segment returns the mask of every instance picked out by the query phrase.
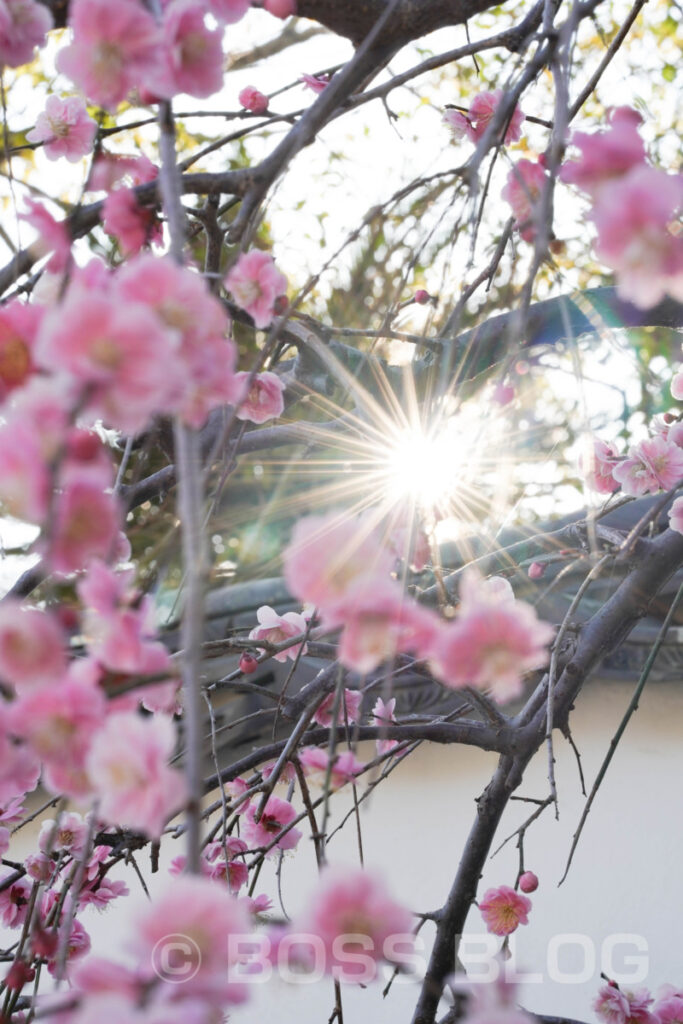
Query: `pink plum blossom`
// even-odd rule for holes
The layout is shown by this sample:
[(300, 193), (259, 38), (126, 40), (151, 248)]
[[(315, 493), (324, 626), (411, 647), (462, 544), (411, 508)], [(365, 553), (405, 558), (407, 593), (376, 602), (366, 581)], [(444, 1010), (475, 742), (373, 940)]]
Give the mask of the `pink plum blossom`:
[(357, 970), (365, 972), (361, 981), (371, 981), (376, 975), (374, 968), (368, 978), (365, 965), (360, 965), (353, 955), (361, 953), (375, 964), (382, 960), (394, 960), (397, 952), (393, 943), (400, 943), (401, 953), (412, 948), (412, 914), (391, 896), (381, 878), (361, 869), (328, 869), (323, 872), (317, 891), (311, 897), (310, 909), (301, 929), (320, 937), (325, 947), (327, 971), (338, 977), (343, 974), (344, 980), (358, 980)]
[(655, 436), (629, 448), (628, 456), (613, 469), (613, 477), (620, 483), (625, 494), (636, 496), (661, 490), (668, 490), (676, 485), (683, 477), (683, 450), (673, 443), (660, 436)]
[(231, 292), (236, 303), (251, 316), (257, 328), (267, 328), (273, 319), (276, 300), (287, 292), (287, 279), (276, 267), (271, 254), (262, 250), (254, 249), (246, 253), (241, 254), (225, 278), (225, 288)]
[(265, 10), (276, 17), (284, 19), (297, 13), (297, 4), (296, 0), (264, 0), (263, 5)]
[[(70, 964), (79, 959), (87, 955), (91, 948), (91, 941), (88, 933), (78, 918), (74, 918), (72, 922), (69, 937), (66, 944), (66, 963)], [(50, 974), (56, 977), (62, 968), (58, 957), (54, 957), (48, 960), (47, 968)]]
[(676, 532), (683, 533), (683, 496), (675, 499), (668, 513), (670, 521), (670, 528)]
[(73, 480), (88, 480), (104, 489), (110, 488), (114, 484), (113, 466), (110, 453), (95, 432), (74, 427), (67, 436), (59, 475), (60, 485), (65, 486)]
[[(185, 423), (197, 429), (204, 425), (211, 411), (233, 403), (238, 393), (234, 370), (237, 351), (232, 340), (217, 334), (202, 336), (197, 343), (183, 341), (179, 353), (180, 362), (185, 371), (184, 384), (178, 395), (178, 413)], [(168, 408), (173, 408), (175, 403), (169, 401)]]
[(158, 839), (168, 818), (178, 811), (185, 797), (186, 785), (182, 773), (167, 766), (176, 743), (176, 731), (171, 719), (156, 715), (150, 718), (142, 718), (135, 712), (115, 712), (109, 716), (103, 728), (99, 731), (86, 760), (87, 773), (100, 802), (98, 813), (107, 823), (133, 828)]
[(661, 1024), (683, 1024), (683, 992), (676, 990), (673, 986), (665, 985), (660, 988), (657, 995), (657, 1000), (652, 1011), (654, 1017)]
[(449, 108), (444, 112), (443, 117), (444, 122), (450, 130), (454, 138), (458, 140), (470, 136), (472, 128), (469, 118), (463, 111), (453, 108)]
[(102, 223), (105, 231), (115, 237), (124, 256), (128, 257), (136, 254), (145, 246), (152, 244), (159, 245), (163, 244), (163, 232), (161, 224), (154, 209), (145, 207), (140, 204), (133, 189), (124, 186), (116, 189), (109, 194), (104, 203), (102, 215)]
[(81, 798), (91, 793), (91, 785), (85, 770), (85, 760), (95, 734), (103, 724), (106, 713), (106, 702), (90, 664), (70, 666), (68, 673), (55, 687), (33, 691), (21, 696), (11, 707), (11, 726), (14, 734), (25, 739), (31, 749), (44, 763), (43, 783), (50, 792)]
[(58, 456), (68, 440), (69, 413), (73, 408), (75, 396), (64, 379), (51, 378), (35, 375), (24, 386), (13, 394), (11, 408), (4, 411), (8, 425), (20, 426), (30, 433), (42, 458), (47, 461), (52, 461)]
[(33, 790), (38, 783), (41, 767), (37, 755), (25, 744), (18, 744), (14, 741), (10, 710), (6, 704), (0, 702), (0, 803), (3, 807), (18, 797), (23, 799), (26, 792)]
[(364, 770), (364, 764), (357, 759), (351, 750), (335, 754), (331, 759), (327, 751), (317, 747), (308, 747), (301, 750), (299, 759), (307, 776), (314, 778), (321, 785), (325, 784), (329, 773), (330, 787), (334, 792), (352, 781)]
[[(447, 110), (444, 115), (444, 119), (458, 139), (465, 135), (473, 142), (478, 142), (486, 131), (503, 97), (503, 89), (498, 89), (493, 91), (484, 91), (476, 95), (473, 99), (467, 114), (463, 114), (456, 110)], [(505, 132), (504, 143), (509, 144), (517, 141), (521, 138), (523, 121), (526, 118), (518, 104), (514, 109)]]
[[(346, 721), (350, 723), (359, 721), (360, 712), (363, 696), (359, 690), (344, 689), (337, 713), (337, 725), (344, 725)], [(334, 692), (328, 695), (318, 707), (313, 716), (313, 721), (326, 729), (332, 725), (336, 696)]]
[(0, 425), (0, 500), (6, 512), (26, 522), (40, 524), (46, 516), (49, 502), (50, 480), (48, 468), (43, 459), (39, 441), (35, 431), (26, 423), (21, 421), (11, 421)]
[(280, 836), (283, 831), (297, 816), (295, 808), (287, 801), (271, 795), (266, 803), (261, 817), (256, 821), (258, 805), (250, 804), (245, 811), (242, 820), (242, 834), (251, 849), (273, 846), (271, 855), (278, 850), (292, 850), (298, 843), (302, 834), (297, 828), (290, 828)]
[(83, 885), (78, 894), (79, 907), (92, 906), (100, 912), (107, 909), (112, 900), (128, 895), (129, 891), (127, 884), (122, 880), (111, 879), (108, 875), (101, 879)]
[[(249, 634), (249, 639), (266, 641), (273, 644), (279, 644), (293, 637), (306, 633), (308, 625), (307, 620), (298, 612), (287, 612), (280, 616), (271, 606), (262, 606), (257, 611), (258, 626), (254, 627)], [(307, 643), (300, 643), (291, 646), (273, 655), (274, 659), (283, 663), (288, 658), (295, 660), (300, 654), (305, 655), (307, 651)]]
[(495, 699), (503, 702), (521, 693), (523, 675), (530, 670), (542, 667), (548, 660), (547, 646), (555, 634), (552, 626), (538, 619), (535, 609), (531, 605), (516, 600), (507, 581), (497, 578), (485, 582), (473, 568), (464, 574), (461, 586), (461, 601), (456, 619), (442, 628), (431, 652), (431, 663), (434, 673), (445, 685), (457, 688), (463, 686), (491, 687)]
[(319, 94), (325, 90), (329, 83), (330, 79), (324, 75), (314, 75), (303, 73), (300, 77), (299, 81), (316, 93)]
[(54, 94), (47, 97), (45, 110), (39, 114), (34, 128), (27, 133), (27, 141), (34, 143), (43, 142), (45, 155), (52, 161), (64, 157), (70, 162), (75, 163), (91, 151), (97, 130), (97, 123), (88, 115), (85, 103), (81, 97), (73, 96), (62, 98)]
[(488, 890), (479, 902), (479, 907), (488, 931), (496, 935), (503, 936), (511, 934), (520, 924), (524, 925), (528, 923), (528, 914), (531, 909), (531, 902), (527, 897), (516, 892), (508, 886), (502, 886)]
[(135, 186), (153, 181), (158, 175), (158, 169), (146, 155), (128, 156), (109, 153), (102, 151), (93, 163), (87, 187), (91, 191), (110, 191), (123, 180), (127, 179), (129, 183)]
[(219, 91), (223, 83), (223, 69), (222, 28), (209, 29), (205, 23), (206, 5), (198, 0), (174, 0), (163, 12), (163, 62), (158, 73), (146, 76), (146, 86), (154, 93), (167, 99), (182, 92), (198, 98), (206, 98)]
[(154, 666), (154, 675), (170, 669), (171, 663), (167, 651), (155, 636), (153, 603), (150, 597), (142, 597), (131, 589), (131, 572), (115, 572), (99, 560), (92, 560), (87, 575), (77, 583), (78, 594), (84, 606), (83, 629), (88, 641), (90, 653), (110, 671), (132, 674), (151, 674), (150, 664)]
[(605, 1024), (653, 1024), (655, 1019), (647, 1008), (653, 1001), (647, 989), (640, 989), (635, 994), (623, 991), (613, 982), (607, 982), (599, 991), (597, 996), (593, 1003), (593, 1007), (599, 1019)]
[[(277, 779), (277, 783), (289, 783), (294, 782), (297, 778), (295, 767), (293, 763), (288, 761), (282, 766)], [(260, 771), (264, 781), (269, 780), (274, 770), (277, 763), (274, 759), (262, 765)]]
[(646, 165), (637, 165), (609, 188), (600, 192), (591, 215), (598, 233), (595, 249), (597, 256), (616, 273), (618, 295), (640, 308), (646, 309), (658, 304), (666, 294), (683, 301), (683, 236), (669, 229), (683, 201), (683, 175), (671, 175)]
[(341, 607), (344, 623), (344, 627), (339, 646), (339, 660), (346, 667), (360, 673), (367, 673), (398, 653), (413, 653), (420, 658), (425, 657), (432, 647), (441, 626), (439, 617), (404, 594), (400, 585), (388, 578), (375, 581), (363, 581), (351, 587), (345, 596)]
[(644, 987), (634, 990), (625, 990), (625, 994), (629, 1004), (629, 1010), (627, 1020), (627, 1024), (657, 1024), (658, 1019), (649, 1009), (654, 1001), (648, 989)]
[(240, 103), (245, 109), (257, 114), (263, 114), (268, 110), (269, 102), (269, 98), (253, 86), (247, 86), (240, 91), (238, 98)]
[(5, 825), (11, 825), (16, 824), (21, 821), (23, 815), (26, 809), (23, 805), (23, 796), (19, 796), (6, 801), (0, 808), (0, 821)]
[(227, 860), (221, 859), (210, 866), (209, 877), (216, 881), (220, 881), (226, 884), (231, 893), (237, 894), (242, 887), (248, 882), (249, 872), (247, 865), (242, 860)]
[[(395, 723), (395, 716), (396, 698), (392, 698), (385, 702), (382, 698), (378, 698), (373, 708), (372, 715), (375, 723), (381, 727)], [(382, 739), (376, 740), (376, 750), (378, 756), (382, 756), (394, 750), (398, 746), (399, 740)]]
[(135, 1000), (140, 993), (142, 979), (138, 973), (133, 971), (128, 967), (111, 960), (95, 956), (90, 956), (70, 972), (70, 979), (79, 992), (90, 994), (103, 993), (115, 991)]
[(251, 0), (207, 0), (208, 7), (210, 11), (218, 21), (227, 24), (232, 24), (237, 22), (246, 14), (249, 9), (251, 4)]
[(36, 344), (36, 359), (48, 370), (64, 373), (88, 390), (87, 408), (95, 415), (102, 417), (106, 424), (126, 432), (134, 433), (142, 429), (152, 415), (165, 410), (168, 401), (176, 392), (181, 371), (177, 353), (177, 338), (163, 326), (152, 310), (137, 302), (122, 303), (107, 294), (91, 292), (79, 286), (77, 277), (59, 308), (48, 313), (43, 320)]
[(204, 856), (208, 864), (209, 878), (225, 881), (231, 893), (238, 893), (249, 879), (249, 870), (244, 860), (237, 859), (249, 849), (244, 840), (240, 839), (236, 836), (226, 836), (224, 842), (211, 843), (204, 849)]
[(665, 434), (664, 435), (668, 441), (675, 444), (679, 447), (683, 447), (683, 421), (678, 421), (669, 425)]
[[(163, 963), (158, 954), (160, 944), (167, 941), (169, 935), (182, 935), (196, 956), (196, 973), (183, 976), (183, 995), (201, 994), (210, 1000), (218, 1000), (221, 1010), (225, 1010), (223, 1003), (229, 1003), (232, 988), (233, 1002), (238, 993), (237, 987), (228, 985), (229, 969), (236, 959), (229, 940), (252, 932), (249, 919), (242, 905), (217, 883), (204, 877), (186, 875), (169, 879), (164, 890), (136, 914), (135, 926), (128, 944), (142, 970), (155, 980), (163, 974)], [(186, 950), (181, 955), (185, 964)]]
[(613, 470), (619, 463), (619, 457), (615, 447), (597, 438), (593, 438), (587, 445), (588, 451), (580, 457), (580, 468), (587, 486), (599, 493), (608, 494), (618, 489), (619, 484), (613, 475)]
[(534, 221), (536, 206), (548, 179), (545, 171), (541, 164), (527, 159), (522, 159), (515, 163), (508, 174), (507, 182), (501, 194), (502, 198), (510, 204), (515, 220), (515, 226), (520, 232), (521, 237), (526, 241), (532, 242), (536, 234), (536, 227)]
[(85, 867), (84, 877), (89, 882), (97, 880), (100, 876), (102, 867), (109, 857), (111, 853), (111, 848), (107, 846), (98, 845), (93, 848), (89, 859)]
[(46, 40), (46, 34), (53, 26), (52, 14), (46, 6), (34, 0), (3, 0), (0, 21), (0, 66), (17, 67), (30, 62), (34, 57), (34, 47), (42, 47)]
[(274, 373), (266, 371), (255, 375), (245, 372), (235, 374), (235, 380), (243, 395), (248, 384), (247, 396), (239, 402), (236, 413), (238, 419), (260, 424), (274, 418), (281, 416), (284, 410), (284, 400), (283, 396), (285, 387), (281, 379)]
[(352, 585), (364, 580), (373, 581), (388, 577), (394, 562), (391, 552), (384, 546), (373, 521), (369, 517), (353, 518), (332, 513), (326, 516), (312, 516), (301, 519), (295, 525), (290, 542), (284, 553), (284, 572), (288, 588), (294, 596), (319, 608), (328, 624), (337, 625), (343, 621), (341, 610), (347, 593)]
[(100, 485), (84, 475), (81, 479), (75, 478), (70, 479), (63, 491), (56, 495), (53, 507), (54, 515), (47, 556), (53, 571), (65, 575), (84, 569), (93, 558), (107, 560), (114, 557), (121, 526), (121, 510), (115, 495), (103, 491)]
[(32, 352), (43, 311), (39, 306), (29, 305), (17, 300), (12, 300), (0, 308), (0, 402), (6, 399), (8, 395), (27, 381), (34, 369)]
[(57, 221), (41, 203), (29, 197), (25, 201), (28, 207), (28, 212), (20, 215), (21, 219), (25, 220), (38, 231), (38, 239), (32, 244), (39, 258), (51, 253), (52, 254), (45, 268), (52, 273), (61, 273), (66, 267), (69, 261), (71, 249), (71, 240), (65, 220)]
[(85, 849), (88, 832), (88, 824), (78, 812), (63, 812), (59, 819), (46, 819), (42, 820), (38, 841), (39, 848), (43, 853), (60, 852), (65, 852), (75, 857), (80, 856)]
[(42, 853), (32, 854), (25, 858), (24, 863), (28, 876), (37, 881), (48, 882), (54, 873), (55, 865), (51, 858), (47, 855)]
[(602, 187), (620, 177), (634, 167), (645, 162), (646, 155), (643, 141), (638, 131), (640, 116), (629, 108), (617, 108), (612, 114), (610, 127), (605, 131), (593, 133), (574, 132), (570, 142), (580, 150), (580, 159), (566, 162), (559, 171), (559, 178), (566, 183), (574, 184), (594, 197)]
[(229, 333), (229, 323), (222, 305), (209, 291), (200, 275), (187, 268), (177, 266), (174, 261), (144, 253), (129, 261), (117, 274), (114, 294), (129, 302), (138, 302), (151, 308), (175, 339), (180, 372), (166, 404), (166, 410), (176, 410), (189, 425), (196, 427), (202, 426), (211, 410), (235, 402), (240, 394), (240, 385), (235, 372), (236, 350), (233, 340), (225, 336)]
[(62, 631), (57, 621), (49, 612), (25, 606), (13, 599), (6, 598), (0, 606), (0, 677), (21, 692), (57, 684), (66, 669), (65, 645)]
[(676, 401), (683, 401), (683, 370), (679, 370), (672, 379), (670, 387), (672, 396)]
[(114, 6), (107, 0), (72, 0), (69, 10), (69, 22), (73, 35), (71, 44), (60, 50), (57, 56), (57, 69), (72, 79), (91, 101), (107, 109), (114, 109), (134, 87), (140, 86), (157, 67), (162, 53), (161, 33), (151, 13), (136, 0), (118, 0)]
[[(0, 919), (6, 928), (16, 928), (21, 926), (26, 919), (32, 887), (32, 883), (24, 877), (17, 879), (0, 891)], [(0, 871), (0, 887), (16, 874), (14, 869), (2, 867)]]

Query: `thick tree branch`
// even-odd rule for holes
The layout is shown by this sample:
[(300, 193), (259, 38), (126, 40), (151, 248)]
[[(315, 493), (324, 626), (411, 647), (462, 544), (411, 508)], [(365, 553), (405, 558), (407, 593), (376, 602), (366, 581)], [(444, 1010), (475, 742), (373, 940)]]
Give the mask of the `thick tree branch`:
[[(498, 752), (504, 748), (504, 737), (492, 728), (474, 720), (453, 722), (419, 723), (354, 727), (353, 734), (358, 741), (390, 739), (403, 740), (426, 740), (440, 744), (463, 744), (477, 747), (484, 750)], [(205, 792), (210, 792), (220, 784), (228, 782), (279, 756), (285, 747), (288, 739), (261, 746), (249, 754), (213, 775), (206, 778), (204, 784)], [(318, 728), (307, 731), (302, 738), (302, 745), (322, 745), (329, 739), (329, 729)]]
[[(439, 28), (462, 23), (477, 14), (496, 5), (490, 0), (402, 0), (386, 31), (382, 41), (395, 46), (401, 46)], [(356, 46), (360, 44), (387, 8), (391, 0), (345, 0), (344, 4), (336, 0), (298, 0), (298, 15), (315, 21), (334, 32), (351, 40)], [(52, 11), (55, 27), (64, 27), (67, 21), (69, 0), (38, 0)]]
[[(477, 816), (471, 831), (449, 895), (437, 925), (437, 933), (428, 968), (412, 1024), (434, 1024), (446, 977), (455, 970), (459, 935), (463, 930), (494, 835), (511, 795), (520, 783), (526, 766), (544, 742), (546, 731), (546, 701), (548, 680), (546, 676), (520, 713), (511, 723), (514, 754), (502, 756), (490, 784), (477, 802)], [(622, 643), (641, 617), (645, 615), (659, 590), (683, 563), (683, 536), (669, 530), (652, 541), (633, 570), (610, 599), (583, 627), (575, 651), (556, 684), (554, 692), (554, 721), (557, 728), (565, 727), (571, 709), (583, 685), (602, 659)]]
[[(401, 0), (389, 23), (382, 32), (381, 43), (396, 49), (437, 29), (464, 23), (475, 15), (495, 6), (490, 0)], [(345, 4), (336, 0), (298, 0), (298, 15), (318, 21), (335, 33), (350, 39), (356, 46), (360, 45), (389, 5), (389, 0), (346, 0)]]

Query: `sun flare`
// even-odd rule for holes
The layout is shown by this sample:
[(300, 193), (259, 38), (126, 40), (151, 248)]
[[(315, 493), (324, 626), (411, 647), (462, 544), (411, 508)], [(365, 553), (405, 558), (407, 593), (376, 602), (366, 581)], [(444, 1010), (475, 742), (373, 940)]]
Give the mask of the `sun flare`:
[(491, 461), (491, 438), (481, 417), (463, 411), (438, 421), (429, 429), (420, 424), (400, 430), (387, 450), (384, 474), (387, 501), (395, 503), (408, 501), (424, 510), (439, 510), (443, 512), (462, 501), (484, 471), (485, 463)]

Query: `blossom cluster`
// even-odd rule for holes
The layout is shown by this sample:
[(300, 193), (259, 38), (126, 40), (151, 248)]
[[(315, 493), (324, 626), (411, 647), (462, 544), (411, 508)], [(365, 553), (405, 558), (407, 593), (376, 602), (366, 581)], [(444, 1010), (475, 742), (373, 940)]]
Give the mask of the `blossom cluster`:
[[(683, 299), (683, 237), (674, 226), (683, 204), (683, 176), (658, 169), (649, 162), (640, 132), (641, 116), (631, 107), (618, 107), (609, 111), (607, 128), (596, 132), (572, 132), (569, 142), (580, 155), (564, 162), (559, 171), (559, 179), (580, 189), (591, 201), (590, 217), (597, 232), (595, 247), (596, 255), (615, 273), (619, 296), (643, 309), (653, 307), (667, 295), (679, 300)], [(550, 185), (544, 154), (535, 161), (525, 157), (515, 162), (509, 171), (501, 196), (511, 207), (516, 228), (525, 241), (533, 242), (537, 235), (541, 196)], [(466, 137), (476, 143), (483, 137), (504, 97), (502, 90), (476, 93), (467, 112), (456, 109), (448, 109), (443, 118), (456, 139)], [(525, 116), (519, 106), (515, 106), (508, 118), (502, 141), (506, 146), (521, 139)]]
[(460, 601), (454, 620), (448, 621), (407, 595), (392, 575), (394, 554), (368, 517), (356, 520), (332, 515), (325, 517), (310, 516), (296, 523), (289, 546), (284, 553), (285, 578), (291, 593), (303, 602), (316, 607), (325, 629), (341, 629), (338, 657), (345, 667), (364, 675), (398, 654), (408, 654), (428, 662), (437, 679), (449, 687), (475, 686), (490, 689), (496, 700), (503, 701), (520, 694), (524, 674), (545, 664), (553, 630), (548, 624), (539, 620), (533, 607), (516, 599), (509, 583), (499, 576), (485, 581), (473, 568), (464, 573), (460, 588)]
[(601, 988), (593, 1004), (593, 1008), (602, 1024), (679, 1024), (683, 1019), (683, 990), (668, 984), (662, 986), (655, 999), (647, 988), (643, 987), (633, 990), (621, 989), (616, 982), (609, 980)]
[[(664, 417), (655, 419), (652, 425), (651, 436), (640, 442), (630, 446), (626, 455), (620, 455), (615, 446), (597, 438), (589, 438), (580, 462), (581, 469), (587, 485), (598, 493), (610, 494), (620, 489), (626, 495), (637, 497), (650, 493), (672, 490), (683, 481), (683, 424), (675, 413), (667, 413)], [(683, 509), (683, 499), (677, 498), (670, 509), (671, 527), (682, 533), (681, 513)], [(680, 372), (672, 379), (671, 392), (674, 399), (683, 398), (681, 382), (683, 376)]]
[(669, 174), (656, 168), (648, 161), (639, 129), (642, 119), (636, 111), (628, 107), (617, 107), (610, 112), (606, 130), (591, 133), (574, 132), (570, 142), (580, 152), (578, 157), (565, 163), (560, 171), (560, 180), (579, 187), (591, 200), (590, 216), (597, 230), (596, 255), (616, 273), (617, 288), (621, 297), (641, 308), (651, 308), (667, 295), (683, 300), (683, 238), (672, 229), (683, 202), (683, 176)]

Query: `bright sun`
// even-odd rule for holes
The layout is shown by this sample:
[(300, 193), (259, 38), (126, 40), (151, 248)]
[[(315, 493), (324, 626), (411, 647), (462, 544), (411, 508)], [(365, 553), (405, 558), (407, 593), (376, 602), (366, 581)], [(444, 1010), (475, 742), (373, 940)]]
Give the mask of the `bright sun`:
[(491, 437), (481, 416), (462, 411), (428, 429), (420, 425), (403, 429), (397, 433), (387, 451), (384, 472), (387, 500), (391, 502), (408, 501), (425, 509), (444, 509), (462, 501), (484, 472), (484, 463), (491, 460)]

